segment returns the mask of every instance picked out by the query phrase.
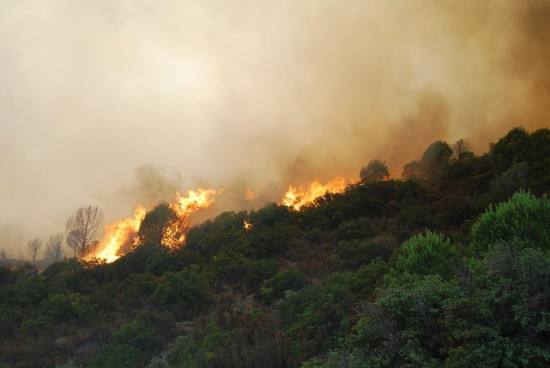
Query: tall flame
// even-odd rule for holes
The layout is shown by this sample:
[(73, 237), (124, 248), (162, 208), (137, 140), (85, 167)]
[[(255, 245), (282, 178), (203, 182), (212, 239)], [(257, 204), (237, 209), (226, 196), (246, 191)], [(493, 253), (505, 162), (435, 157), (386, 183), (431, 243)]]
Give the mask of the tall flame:
[(86, 254), (85, 259), (89, 260), (95, 258), (101, 259), (108, 263), (112, 262), (119, 258), (121, 249), (130, 241), (132, 236), (138, 231), (141, 223), (146, 213), (145, 208), (140, 206), (135, 209), (133, 217), (117, 221), (106, 226), (105, 234), (103, 238), (95, 248)]
[[(140, 206), (134, 210), (134, 216), (130, 218), (119, 220), (106, 226), (104, 235), (101, 241), (84, 255), (83, 259), (88, 260), (99, 259), (109, 263), (114, 261), (133, 248), (140, 245), (136, 235), (146, 214), (146, 209)], [(189, 190), (186, 196), (176, 193), (176, 199), (170, 205), (177, 215), (177, 219), (169, 223), (163, 231), (161, 243), (167, 248), (174, 249), (181, 247), (185, 241), (185, 235), (189, 228), (189, 216), (198, 211), (206, 208), (214, 203), (214, 196), (221, 193), (223, 190), (205, 189), (200, 188), (195, 190)]]
[(283, 205), (299, 210), (305, 205), (313, 202), (317, 198), (329, 193), (340, 193), (344, 191), (348, 183), (344, 178), (338, 177), (324, 184), (318, 181), (314, 181), (304, 186), (290, 186), (288, 190), (285, 194), (281, 202)]

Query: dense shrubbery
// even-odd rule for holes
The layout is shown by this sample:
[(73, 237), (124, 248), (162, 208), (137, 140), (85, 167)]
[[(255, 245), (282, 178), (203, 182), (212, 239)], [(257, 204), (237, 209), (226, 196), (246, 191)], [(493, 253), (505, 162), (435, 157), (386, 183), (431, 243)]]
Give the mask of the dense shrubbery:
[(550, 250), (550, 201), (545, 197), (540, 199), (527, 192), (518, 192), (512, 196), (510, 200), (493, 207), (491, 206), (480, 218), (472, 228), (472, 238), (474, 246), (480, 250), (484, 250), (498, 242), (518, 239), (524, 242), (526, 246), (542, 247)]
[[(515, 128), (480, 158), (472, 154), (464, 142), (431, 144), (419, 161), (406, 166), (407, 181), (387, 180), (382, 161), (363, 169), (363, 181), (348, 188), (345, 193), (325, 196), (299, 212), (274, 204), (249, 213), (225, 213), (190, 230), (186, 247), (172, 253), (158, 244), (163, 229), (173, 216), (163, 204), (149, 213), (140, 237), (147, 243), (111, 264), (83, 263), (72, 260), (57, 263), (40, 273), (29, 265), (11, 269), (0, 267), (0, 367), (194, 367), (353, 368), (405, 366), (412, 367), (547, 367), (550, 363), (550, 202), (544, 195), (550, 192), (550, 130), (540, 130), (531, 134)], [(242, 225), (244, 219), (253, 223), (253, 230), (245, 231)]]

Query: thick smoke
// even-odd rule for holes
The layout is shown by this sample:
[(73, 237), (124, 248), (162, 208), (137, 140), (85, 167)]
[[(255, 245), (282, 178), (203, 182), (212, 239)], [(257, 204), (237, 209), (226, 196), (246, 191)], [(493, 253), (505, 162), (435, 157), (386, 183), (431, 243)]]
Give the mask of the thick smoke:
[[(171, 199), (171, 191), (201, 186), (226, 189), (213, 211), (254, 208), (267, 201), (276, 200), (289, 185), (341, 176), (355, 178), (361, 166), (374, 157), (389, 162), (393, 176), (400, 174), (402, 164), (417, 158), (431, 141), (468, 139), (479, 153), (511, 127), (521, 125), (531, 129), (550, 125), (550, 2), (542, 0), (504, 0), (459, 2), (452, 0), (363, 1), (357, 0), (249, 1), (105, 1), (44, 0), (40, 2), (6, 1), (0, 14), (0, 171), (3, 175), (0, 184), (0, 245), (14, 253), (31, 237), (45, 237), (62, 230), (67, 216), (80, 205), (93, 204), (104, 208), (107, 222), (130, 214), (133, 205)], [(243, 200), (243, 194), (250, 190), (259, 193), (253, 200)]]

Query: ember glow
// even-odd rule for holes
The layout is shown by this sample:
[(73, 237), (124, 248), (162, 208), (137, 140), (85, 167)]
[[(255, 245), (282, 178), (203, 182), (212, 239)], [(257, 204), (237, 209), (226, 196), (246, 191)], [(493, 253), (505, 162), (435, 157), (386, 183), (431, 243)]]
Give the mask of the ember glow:
[[(111, 224), (106, 226), (104, 237), (95, 247), (87, 252), (82, 258), (89, 261), (95, 259), (103, 260), (107, 263), (111, 263), (132, 249), (140, 245), (139, 240), (136, 235), (146, 214), (146, 210), (143, 206), (135, 209), (133, 217), (117, 221)], [(190, 225), (190, 216), (194, 213), (203, 209), (207, 208), (214, 203), (214, 198), (217, 194), (221, 194), (222, 190), (206, 189), (199, 189), (193, 190), (189, 190), (186, 195), (176, 194), (176, 199), (170, 205), (178, 215), (178, 219), (167, 225), (164, 230), (161, 242), (162, 245), (170, 249), (176, 249), (182, 246), (185, 241), (185, 235), (189, 229)]]
[(245, 220), (243, 222), (243, 226), (246, 231), (248, 231), (252, 230), (253, 226), (252, 223), (249, 222)]
[(305, 205), (313, 202), (317, 198), (329, 193), (340, 193), (344, 191), (349, 182), (342, 177), (338, 177), (324, 184), (318, 181), (311, 182), (307, 185), (297, 186), (290, 186), (281, 202), (284, 206), (290, 207), (296, 210), (300, 210)]

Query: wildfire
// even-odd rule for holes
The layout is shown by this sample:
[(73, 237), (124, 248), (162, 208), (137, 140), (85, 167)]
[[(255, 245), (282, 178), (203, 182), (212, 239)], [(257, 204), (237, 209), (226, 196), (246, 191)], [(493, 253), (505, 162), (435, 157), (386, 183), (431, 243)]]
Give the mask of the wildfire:
[(298, 187), (290, 186), (288, 190), (285, 194), (282, 200), (282, 204), (295, 209), (298, 210), (305, 205), (312, 202), (317, 198), (329, 193), (340, 193), (344, 191), (348, 183), (344, 178), (339, 177), (331, 180), (325, 184), (318, 181), (314, 181), (307, 185)]
[(85, 256), (84, 259), (89, 260), (94, 258), (103, 259), (108, 263), (112, 262), (119, 258), (120, 256), (119, 252), (125, 248), (129, 248), (127, 242), (131, 242), (130, 246), (134, 246), (136, 241), (134, 236), (137, 232), (144, 217), (145, 217), (146, 211), (144, 207), (137, 207), (134, 211), (134, 216), (131, 218), (120, 220), (106, 226), (105, 234), (103, 238), (96, 247)]
[[(139, 245), (139, 240), (136, 235), (146, 214), (146, 209), (143, 207), (137, 207), (134, 212), (134, 216), (130, 218), (116, 221), (116, 222), (106, 226), (105, 234), (99, 243), (83, 257), (85, 260), (100, 259), (108, 263), (112, 262), (133, 248)], [(214, 203), (214, 196), (221, 193), (223, 190), (205, 189), (197, 189), (195, 190), (189, 190), (186, 195), (176, 194), (176, 198), (174, 202), (170, 203), (170, 207), (177, 213), (178, 218), (167, 225), (163, 232), (161, 241), (162, 245), (168, 248), (173, 249), (179, 248), (185, 241), (185, 235), (189, 228), (189, 217), (195, 212), (199, 211), (208, 207)]]
[(253, 226), (252, 223), (248, 222), (245, 219), (243, 222), (244, 229), (247, 231), (248, 231), (252, 230)]

